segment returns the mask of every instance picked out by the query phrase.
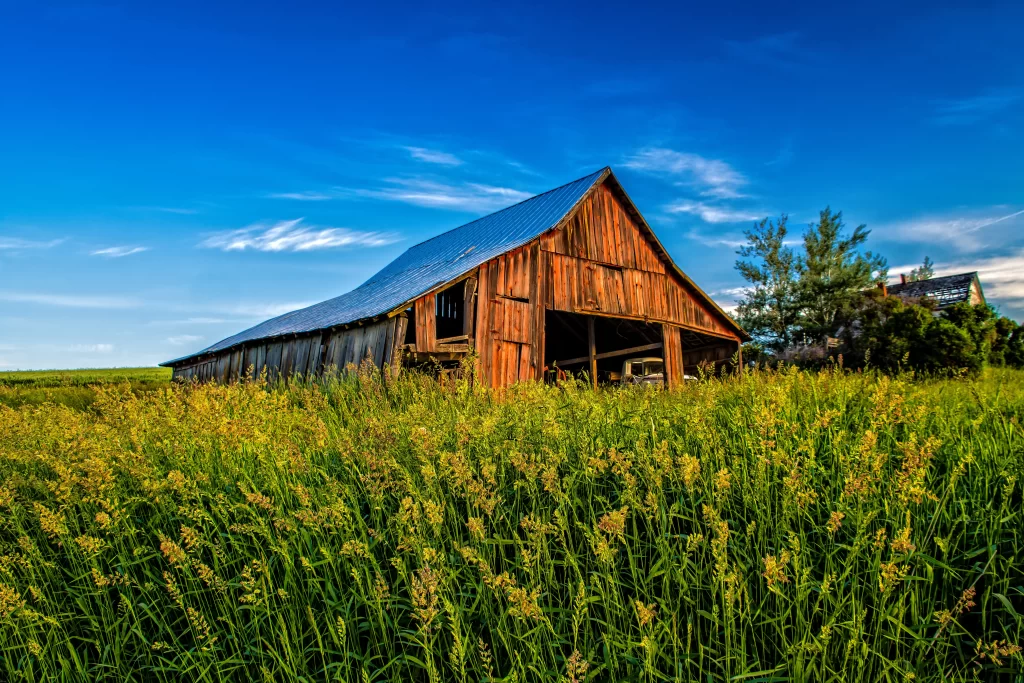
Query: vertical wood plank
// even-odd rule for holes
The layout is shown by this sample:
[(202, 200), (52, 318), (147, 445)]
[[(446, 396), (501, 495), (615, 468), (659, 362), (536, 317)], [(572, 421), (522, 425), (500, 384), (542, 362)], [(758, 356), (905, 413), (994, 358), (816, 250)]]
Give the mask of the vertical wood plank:
[(596, 347), (595, 322), (593, 316), (587, 318), (588, 330), (589, 364), (592, 385), (593, 389), (597, 390), (597, 370)]
[(468, 277), (465, 281), (463, 293), (464, 298), (463, 311), (464, 328), (463, 333), (467, 335), (472, 345), (475, 331), (475, 317), (477, 286), (477, 277)]
[(396, 324), (391, 355), (389, 362), (392, 376), (397, 377), (401, 370), (403, 358), (403, 350), (402, 348), (408, 323), (408, 319), (404, 316), (400, 316), (396, 318)]

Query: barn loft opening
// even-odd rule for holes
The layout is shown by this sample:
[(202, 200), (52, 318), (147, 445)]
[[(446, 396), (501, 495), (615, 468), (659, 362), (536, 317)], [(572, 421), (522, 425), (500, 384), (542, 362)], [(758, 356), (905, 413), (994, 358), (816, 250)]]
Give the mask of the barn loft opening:
[(465, 310), (465, 283), (460, 281), (454, 285), (437, 293), (435, 300), (436, 332), (437, 340), (441, 340), (464, 336), (467, 332), (465, 326), (466, 315)]
[(663, 354), (662, 325), (637, 320), (577, 314), (551, 310), (546, 310), (545, 315), (545, 337), (544, 364), (548, 369), (545, 379), (550, 380), (557, 379), (560, 370), (570, 374), (590, 374), (590, 326), (593, 325), (594, 351), (596, 358), (598, 383), (614, 383), (620, 380), (624, 361), (634, 358), (660, 358)]

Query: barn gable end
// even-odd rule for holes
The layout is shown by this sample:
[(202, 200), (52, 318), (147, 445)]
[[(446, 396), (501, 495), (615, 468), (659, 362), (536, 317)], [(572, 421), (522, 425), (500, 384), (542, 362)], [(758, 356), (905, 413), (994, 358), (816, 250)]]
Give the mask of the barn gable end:
[(698, 334), (699, 346), (715, 349), (713, 355), (689, 352), (690, 366), (706, 359), (718, 363), (729, 359), (743, 337), (735, 324), (678, 270), (611, 174), (595, 187), (558, 226), (528, 244), (480, 265), (476, 341), (480, 370), (493, 387), (520, 381), (545, 377), (545, 311), (555, 311), (660, 325), (667, 375), (681, 383), (684, 367), (682, 335), (685, 330)]

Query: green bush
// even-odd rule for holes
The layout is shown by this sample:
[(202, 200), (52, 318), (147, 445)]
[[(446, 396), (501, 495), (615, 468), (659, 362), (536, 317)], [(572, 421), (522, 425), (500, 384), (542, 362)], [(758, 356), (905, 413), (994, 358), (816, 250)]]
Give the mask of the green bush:
[(976, 374), (986, 365), (1024, 368), (1024, 331), (1012, 320), (999, 316), (989, 305), (958, 303), (937, 313), (931, 301), (908, 302), (898, 297), (885, 297), (876, 292), (870, 292), (855, 306), (843, 312), (841, 333), (844, 362), (853, 367), (873, 367), (889, 372), (908, 370), (931, 373), (965, 371)]

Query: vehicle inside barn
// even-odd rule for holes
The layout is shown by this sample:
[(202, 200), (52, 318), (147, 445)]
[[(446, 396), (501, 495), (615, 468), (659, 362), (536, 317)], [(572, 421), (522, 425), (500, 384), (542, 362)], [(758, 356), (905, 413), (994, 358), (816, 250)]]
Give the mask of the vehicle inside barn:
[(174, 368), (174, 378), (223, 381), (265, 372), (270, 379), (343, 371), (368, 360), (394, 374), (404, 365), (452, 368), (474, 353), (477, 375), (494, 388), (522, 381), (556, 381), (571, 374), (585, 375), (595, 386), (635, 377), (629, 364), (670, 387), (681, 386), (688, 371), (701, 367), (712, 372), (742, 367), (741, 344), (750, 337), (675, 264), (611, 171), (609, 167), (415, 245), (354, 291), (331, 300), (274, 318), (194, 354), (164, 364)]

